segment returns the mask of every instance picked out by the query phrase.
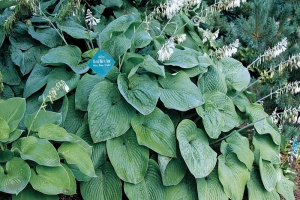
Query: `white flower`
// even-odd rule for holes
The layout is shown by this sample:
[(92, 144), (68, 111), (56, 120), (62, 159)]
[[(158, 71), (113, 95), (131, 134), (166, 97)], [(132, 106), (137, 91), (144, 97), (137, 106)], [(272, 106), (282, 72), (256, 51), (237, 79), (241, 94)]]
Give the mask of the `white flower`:
[(299, 115), (297, 122), (300, 126), (300, 117)]
[[(233, 0), (229, 1), (229, 5), (228, 3), (227, 6), (224, 8), (227, 10), (231, 8), (237, 7), (241, 7), (240, 6), (241, 1), (239, 0)], [(242, 4), (244, 2), (246, 2), (246, 0), (242, 0)], [(225, 1), (224, 3), (226, 3)]]
[(189, 3), (190, 6), (194, 6), (198, 5), (203, 1), (201, 0), (190, 0)]
[(92, 27), (96, 25), (100, 22), (100, 19), (95, 18), (92, 14), (92, 13), (88, 8), (87, 10), (85, 20), (85, 22), (89, 25), (90, 29), (94, 28)]
[(230, 57), (237, 52), (237, 51), (239, 44), (239, 40), (237, 39), (234, 43), (230, 44), (227, 46), (225, 46), (216, 50), (216, 54), (217, 54), (219, 58)]
[(186, 34), (181, 34), (176, 37), (178, 43), (181, 43), (186, 40)]
[(264, 56), (269, 60), (271, 60), (271, 59), (276, 57), (286, 50), (287, 46), (287, 38), (285, 37), (284, 39), (272, 48), (268, 49), (263, 55)]
[(162, 47), (157, 53), (158, 55), (158, 60), (161, 60), (159, 61), (164, 62), (166, 60), (170, 59), (170, 58), (173, 53), (173, 48), (175, 47), (174, 40), (173, 38), (170, 38)]
[(213, 33), (209, 30), (204, 30), (203, 35), (203, 41), (202, 39), (203, 43), (207, 41), (211, 41), (212, 39), (212, 41), (216, 39), (217, 38), (219, 33), (219, 29), (214, 33)]

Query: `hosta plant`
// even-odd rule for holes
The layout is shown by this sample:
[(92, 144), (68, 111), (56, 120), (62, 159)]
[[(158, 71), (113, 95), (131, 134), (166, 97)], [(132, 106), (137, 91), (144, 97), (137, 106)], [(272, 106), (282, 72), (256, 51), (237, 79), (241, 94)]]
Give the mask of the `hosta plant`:
[[(219, 59), (211, 47), (215, 45), (213, 35), (205, 35), (204, 30), (198, 26), (208, 11), (227, 8), (224, 2), (205, 9), (205, 2), (189, 1), (172, 2), (179, 7), (158, 1), (129, 1), (123, 0), (113, 1), (90, 1), (86, 4), (81, 4), (76, 1), (53, 0), (47, 2), (41, 1), (33, 16), (23, 16), (22, 20), (11, 21), (5, 20), (17, 13), (4, 5), (0, 19), (1, 31), (7, 33), (2, 42), (0, 69), (3, 76), (4, 87), (3, 98), (8, 100), (2, 102), (4, 109), (9, 110), (7, 104), (18, 105), (10, 101), (22, 102), (17, 121), (10, 117), (2, 117), (4, 141), (0, 144), (4, 147), (2, 151), (12, 156), (1, 162), (6, 164), (2, 171), (5, 176), (11, 171), (16, 172), (11, 162), (22, 162), (27, 170), (27, 187), (23, 186), (12, 192), (0, 187), (2, 192), (17, 194), (14, 198), (31, 195), (42, 195), (31, 192), (36, 190), (44, 194), (70, 194), (75, 192), (75, 177), (79, 186), (78, 191), (84, 199), (121, 199), (124, 195), (129, 199), (173, 199), (242, 199), (247, 195), (249, 199), (280, 199), (280, 195), (287, 199), (293, 199), (293, 182), (284, 177), (280, 165), (279, 149), (281, 141), (281, 136), (261, 105), (255, 103), (255, 95), (245, 90), (250, 82), (250, 74), (240, 61), (230, 58)], [(99, 76), (88, 64), (100, 49), (116, 61), (106, 76)], [(62, 179), (64, 171), (73, 180), (71, 189), (64, 186), (61, 191), (57, 186), (53, 189), (42, 184), (37, 184), (43, 189), (37, 189), (34, 183), (44, 179), (46, 175), (52, 174)], [(55, 155), (56, 161), (54, 166), (48, 166), (36, 159), (37, 154), (48, 162), (55, 162), (42, 154), (46, 143)], [(61, 80), (69, 90), (55, 90), (55, 98), (46, 98)], [(14, 137), (18, 124), (20, 129), (25, 130), (25, 135)], [(10, 119), (16, 124), (15, 130), (10, 128)], [(11, 137), (18, 138), (10, 146)]]

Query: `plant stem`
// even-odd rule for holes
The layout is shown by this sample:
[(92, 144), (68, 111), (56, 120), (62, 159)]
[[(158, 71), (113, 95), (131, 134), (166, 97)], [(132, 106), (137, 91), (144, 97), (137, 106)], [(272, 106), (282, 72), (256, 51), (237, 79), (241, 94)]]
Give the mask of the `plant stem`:
[(5, 150), (4, 146), (2, 142), (0, 142), (0, 147), (3, 152)]
[(30, 132), (34, 122), (36, 119), (39, 113), (44, 106), (44, 101), (35, 115), (28, 130), (27, 136), (29, 136)]

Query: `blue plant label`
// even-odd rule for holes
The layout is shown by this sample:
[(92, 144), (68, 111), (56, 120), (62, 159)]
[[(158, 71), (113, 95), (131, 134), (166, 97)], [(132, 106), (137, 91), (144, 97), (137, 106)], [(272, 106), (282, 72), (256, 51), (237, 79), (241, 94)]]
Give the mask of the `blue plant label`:
[(299, 147), (299, 142), (295, 139), (294, 139), (292, 147), (292, 149), (294, 156), (296, 156), (297, 158)]
[(89, 61), (88, 66), (100, 76), (100, 77), (105, 78), (108, 73), (113, 66), (115, 62), (110, 56), (103, 51), (102, 50), (98, 50), (97, 52), (91, 60)]

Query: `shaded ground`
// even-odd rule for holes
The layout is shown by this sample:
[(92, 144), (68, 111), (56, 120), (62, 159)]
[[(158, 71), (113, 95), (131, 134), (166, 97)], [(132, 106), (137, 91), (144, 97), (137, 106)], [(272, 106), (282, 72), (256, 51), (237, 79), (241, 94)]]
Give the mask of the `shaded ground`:
[(299, 164), (295, 166), (295, 171), (297, 172), (297, 176), (295, 180), (295, 184), (297, 185), (298, 189), (294, 191), (295, 198), (296, 200), (300, 200), (300, 166)]

